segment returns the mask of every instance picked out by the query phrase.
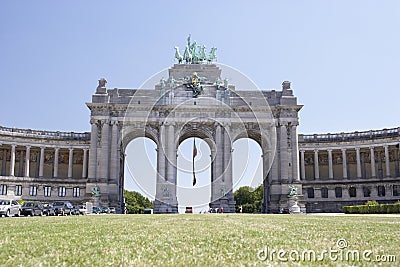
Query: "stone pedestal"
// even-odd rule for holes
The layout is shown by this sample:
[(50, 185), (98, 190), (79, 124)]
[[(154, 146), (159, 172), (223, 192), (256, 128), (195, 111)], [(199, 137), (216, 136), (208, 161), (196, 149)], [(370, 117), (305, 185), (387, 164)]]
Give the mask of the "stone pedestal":
[(298, 205), (298, 199), (297, 197), (293, 197), (288, 199), (288, 205), (289, 213), (292, 214), (297, 214), (301, 213), (301, 210), (299, 206)]

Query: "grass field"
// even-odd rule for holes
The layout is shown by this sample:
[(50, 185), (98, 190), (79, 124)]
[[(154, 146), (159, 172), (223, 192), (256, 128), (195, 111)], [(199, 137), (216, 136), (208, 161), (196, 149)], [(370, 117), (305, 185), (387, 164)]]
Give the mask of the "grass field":
[[(196, 215), (185, 215), (100, 215), (57, 217), (11, 218), (0, 218), (0, 266), (194, 266), (273, 266), (292, 265), (314, 266), (318, 265), (331, 266), (377, 266), (379, 262), (368, 262), (362, 259), (363, 250), (371, 250), (370, 259), (375, 260), (377, 255), (386, 257), (386, 262), (381, 266), (400, 266), (399, 246), (400, 242), (400, 216), (362, 216), (270, 215), (218, 214)], [(336, 250), (344, 252), (351, 250), (359, 250), (361, 259), (355, 261), (325, 256), (324, 260), (318, 261), (324, 250)], [(317, 261), (306, 259), (302, 260), (301, 255), (306, 250), (313, 250), (317, 255)], [(272, 250), (288, 252), (278, 260), (278, 253), (271, 255)], [(389, 259), (389, 255), (396, 255), (396, 260)], [(349, 245), (344, 248), (345, 241)], [(337, 246), (344, 246), (341, 250)]]

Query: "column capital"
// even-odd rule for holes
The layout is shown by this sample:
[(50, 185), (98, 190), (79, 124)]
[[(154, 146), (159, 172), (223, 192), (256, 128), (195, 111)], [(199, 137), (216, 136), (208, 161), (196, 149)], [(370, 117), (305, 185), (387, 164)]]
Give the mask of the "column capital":
[(314, 151), (313, 149), (314, 153), (318, 153), (319, 151), (319, 149), (314, 149)]
[(15, 144), (11, 144), (11, 146), (14, 150), (15, 149), (17, 145)]
[(325, 150), (329, 152), (330, 152), (330, 153), (334, 150), (330, 148)]
[(346, 151), (346, 148), (341, 148), (341, 151), (344, 152)]
[(306, 150), (304, 149), (299, 149), (300, 153), (303, 153), (304, 154)]
[(355, 147), (355, 149), (358, 153), (360, 151), (360, 147)]
[(73, 148), (69, 148), (69, 151), (73, 151), (75, 149)]
[(28, 149), (29, 149), (33, 146), (29, 145), (24, 146)]

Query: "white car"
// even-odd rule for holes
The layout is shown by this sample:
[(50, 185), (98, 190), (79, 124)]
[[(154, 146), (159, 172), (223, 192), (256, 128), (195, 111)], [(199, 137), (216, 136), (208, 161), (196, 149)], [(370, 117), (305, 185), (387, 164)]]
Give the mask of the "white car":
[(4, 216), (3, 215), (7, 217), (16, 216), (20, 216), (21, 207), (16, 200), (10, 200), (0, 199), (0, 216)]
[(83, 215), (87, 215), (88, 214), (87, 209), (85, 205), (80, 205), (78, 206), (79, 212), (79, 214)]

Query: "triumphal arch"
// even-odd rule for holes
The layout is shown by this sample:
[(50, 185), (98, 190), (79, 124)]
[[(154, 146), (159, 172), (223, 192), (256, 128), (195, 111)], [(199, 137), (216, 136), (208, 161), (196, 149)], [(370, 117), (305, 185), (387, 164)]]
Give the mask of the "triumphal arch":
[(124, 170), (125, 150), (128, 143), (138, 137), (147, 137), (154, 141), (157, 146), (157, 175), (154, 213), (178, 213), (177, 190), (177, 149), (184, 140), (191, 137), (201, 138), (209, 145), (211, 153), (211, 192), (210, 207), (224, 208), (224, 212), (235, 212), (235, 203), (232, 190), (233, 186), (232, 173), (232, 143), (241, 138), (251, 138), (259, 144), (262, 150), (264, 191), (263, 212), (277, 212), (282, 208), (287, 207), (289, 186), (297, 188), (297, 193), (300, 197), (302, 193), (299, 176), (297, 128), (298, 124), (298, 113), (302, 106), (298, 105), (289, 81), (282, 82), (282, 90), (263, 91), (252, 88), (239, 88), (226, 77), (221, 66), (214, 63), (216, 48), (212, 48), (208, 56), (204, 47), (188, 40), (183, 56), (177, 46), (175, 56), (178, 63), (168, 69), (168, 77), (160, 79), (153, 88), (131, 89), (107, 89), (105, 79), (101, 79), (91, 102), (86, 104), (91, 112), (91, 127), (86, 196), (95, 197), (100, 204), (117, 207), (120, 212), (123, 208)]

